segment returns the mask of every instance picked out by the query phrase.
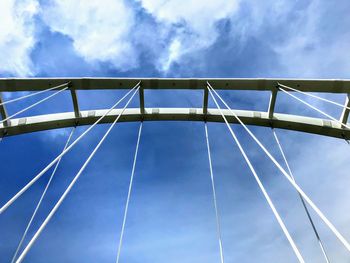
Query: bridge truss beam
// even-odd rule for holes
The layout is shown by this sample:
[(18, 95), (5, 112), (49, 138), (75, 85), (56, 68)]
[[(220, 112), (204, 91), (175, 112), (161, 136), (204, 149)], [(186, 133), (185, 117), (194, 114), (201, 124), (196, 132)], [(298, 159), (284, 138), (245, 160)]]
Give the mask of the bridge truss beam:
[(0, 92), (29, 91), (34, 91), (43, 90), (66, 83), (70, 83), (70, 88), (74, 90), (92, 90), (115, 89), (128, 89), (141, 81), (142, 85), (142, 89), (173, 89), (196, 90), (205, 90), (208, 82), (217, 90), (245, 90), (268, 91), (275, 91), (276, 87), (278, 83), (297, 89), (304, 92), (348, 93), (350, 93), (350, 80), (303, 79), (258, 79), (250, 78), (248, 79), (240, 78), (201, 79), (203, 78), (189, 79), (183, 78), (179, 79), (173, 78), (163, 78), (159, 79), (145, 78), (31, 78), (22, 79), (18, 78), (13, 79), (7, 78), (0, 78)]

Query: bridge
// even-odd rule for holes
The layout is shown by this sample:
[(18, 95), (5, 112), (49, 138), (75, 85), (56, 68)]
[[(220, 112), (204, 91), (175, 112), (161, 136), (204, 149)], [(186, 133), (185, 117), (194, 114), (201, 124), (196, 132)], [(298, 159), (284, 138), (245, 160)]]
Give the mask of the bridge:
[[(118, 122), (140, 122), (128, 194), (124, 212), (123, 222), (116, 261), (119, 262), (132, 187), (143, 122), (150, 121), (192, 121), (203, 122), (205, 132), (212, 187), (213, 200), (215, 209), (218, 238), (218, 245), (222, 263), (224, 262), (219, 213), (217, 206), (214, 173), (212, 166), (209, 135), (207, 126), (207, 122), (224, 123), (238, 147), (260, 189), (299, 262), (305, 261), (287, 228), (237, 136), (231, 124), (237, 124), (243, 127), (246, 132), (256, 143), (278, 169), (288, 182), (297, 192), (326, 262), (331, 262), (309, 210), (311, 208), (329, 228), (345, 248), (350, 252), (350, 245), (344, 236), (303, 190), (294, 179), (282, 146), (274, 129), (284, 129), (332, 137), (344, 140), (350, 140), (350, 125), (348, 121), (350, 109), (350, 80), (260, 79), (164, 79), (142, 78), (36, 78), (34, 79), (0, 79), (0, 92), (28, 92), (24, 95), (13, 99), (5, 100), (0, 95), (0, 112), (2, 119), (0, 123), (0, 137), (4, 139), (10, 136), (53, 129), (72, 127), (72, 131), (62, 152), (29, 181), (19, 192), (14, 193), (13, 197), (0, 204), (0, 216), (53, 166), (54, 170), (44, 190), (12, 258), (12, 262), (22, 262), (33, 245), (62, 203), (110, 132)], [(68, 152), (97, 125), (103, 123), (110, 123), (109, 128), (86, 160), (81, 168), (40, 227), (33, 236), (27, 246), (22, 250), (23, 243), (44, 197), (62, 157)], [(202, 108), (146, 108), (144, 90), (175, 90), (194, 90), (202, 92), (203, 99)], [(229, 104), (218, 92), (223, 91), (237, 91), (237, 90), (270, 92), (270, 98), (267, 111), (242, 110), (231, 108)], [(80, 110), (78, 90), (125, 90), (125, 95), (108, 109), (98, 109)], [(22, 117), (18, 116), (63, 92), (69, 92), (74, 111)], [(285, 94), (291, 99), (310, 109), (323, 117), (319, 118), (275, 112), (275, 106), (280, 94)], [(287, 169), (283, 167), (250, 129), (251, 125), (267, 127), (273, 130), (273, 134)], [(342, 108), (342, 116), (332, 116), (307, 101), (305, 97), (310, 97)], [(7, 105), (21, 101), (40, 94), (51, 94), (11, 115), (7, 111)], [(333, 93), (343, 94), (344, 98), (343, 104), (321, 97), (315, 93)], [(76, 126), (89, 126), (78, 138), (70, 142)], [(139, 108), (128, 108), (131, 101), (139, 99)], [(215, 108), (208, 107), (209, 98), (214, 102)]]

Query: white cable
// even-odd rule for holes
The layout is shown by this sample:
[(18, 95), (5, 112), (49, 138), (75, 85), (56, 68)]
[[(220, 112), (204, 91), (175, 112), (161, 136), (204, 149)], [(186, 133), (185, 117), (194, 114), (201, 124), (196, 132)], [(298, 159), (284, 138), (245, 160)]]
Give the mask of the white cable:
[(62, 89), (39, 101), (27, 107), (4, 119), (0, 121), (0, 125), (1, 124), (10, 119), (36, 106), (53, 97), (57, 95), (63, 91), (69, 88), (67, 87), (66, 87)]
[(288, 86), (278, 83), (278, 86), (286, 88), (292, 90), (301, 94), (309, 96), (317, 99), (320, 100), (330, 103), (334, 105), (336, 105), (342, 108), (350, 109), (350, 107), (348, 107), (337, 102), (324, 98), (321, 97), (310, 93), (304, 92), (302, 91)]
[(94, 123), (74, 141), (60, 154), (40, 172), (25, 186), (15, 195), (4, 205), (0, 208), (0, 215), (18, 198), (30, 187), (51, 167), (64, 155), (69, 151), (71, 150), (74, 145), (78, 142), (92, 129), (107, 115), (122, 101), (136, 88), (139, 87), (140, 83), (139, 81), (133, 88), (129, 91), (118, 101), (106, 112)]
[(117, 254), (116, 263), (119, 263), (119, 261), (121, 250), (126, 222), (128, 210), (130, 199), (132, 189), (133, 181), (136, 165), (137, 158), (139, 146), (141, 135), (143, 123), (141, 121), (139, 128), (137, 142), (134, 156), (132, 169), (131, 174), (128, 191), (127, 199), (126, 201), (124, 213), (122, 226), (120, 236)]
[[(41, 204), (55, 174), (62, 158), (63, 157), (61, 157), (56, 164), (52, 173), (41, 196), (33, 213), (30, 219), (22, 236), (15, 252), (11, 261), (11, 263), (14, 263), (20, 249), (23, 243), (28, 232)], [(63, 150), (64, 151), (67, 147), (76, 128), (74, 127), (71, 131), (71, 132), (67, 140)]]
[(215, 90), (211, 86), (207, 81), (208, 86), (218, 97), (225, 106), (243, 127), (254, 140), (270, 159), (292, 185), (302, 196), (307, 202), (314, 210), (335, 235), (339, 240), (346, 248), (350, 252), (350, 245), (348, 241), (344, 237), (328, 219), (323, 213), (305, 193), (300, 187), (297, 183), (292, 180), (287, 172), (282, 167), (266, 148), (256, 137), (249, 129), (241, 120), (237, 115), (227, 104)]
[(299, 261), (300, 262), (304, 263), (305, 262), (301, 254), (284, 223), (282, 219), (274, 205), (267, 192), (249, 159), (239, 141), (228, 122), (220, 107), (212, 93), (211, 89), (208, 88), (209, 92), (225, 122), (229, 130), (239, 149), (250, 169), (264, 196), (269, 205), (277, 220), (292, 248), (295, 254)]
[(280, 90), (292, 97), (304, 104), (308, 106), (316, 111), (329, 118), (336, 122), (342, 126), (346, 127), (346, 128), (350, 129), (350, 127), (346, 124), (345, 124), (328, 114), (319, 109), (305, 101), (301, 99), (287, 91), (281, 88), (280, 89)]
[[(318, 232), (311, 216), (303, 198), (300, 194), (299, 192), (298, 194), (299, 196), (309, 221), (313, 229), (314, 233), (316, 237), (322, 252), (326, 262), (329, 263), (330, 263), (330, 261), (324, 247), (323, 242), (322, 242)], [(284, 152), (281, 144), (278, 138), (277, 134), (273, 128), (272, 127), (272, 131), (277, 144), (281, 154), (284, 160), (286, 166), (288, 170), (290, 176), (293, 181), (295, 181), (295, 179), (291, 170), (288, 162)]]
[(205, 121), (205, 133), (208, 156), (210, 174), (213, 197), (213, 200), (215, 212), (216, 220), (217, 234), (219, 243), (220, 255), (221, 263), (224, 263), (223, 246), (221, 231), (220, 218), (218, 210), (217, 200), (216, 195), (216, 191), (214, 177), (213, 173), (211, 155), (210, 151), (209, 136), (208, 131), (207, 124)]
[(32, 93), (19, 97), (0, 103), (0, 106), (12, 103), (27, 98), (38, 95), (45, 92), (60, 88), (69, 85), (69, 83), (65, 83), (54, 87), (43, 90), (33, 93)]
[(16, 262), (17, 263), (18, 263), (22, 262), (32, 246), (48, 223), (60, 206), (80, 176), (95, 154), (107, 137), (122, 115), (134, 96), (137, 92), (139, 88), (139, 86), (134, 92), (125, 105), (122, 111), (121, 112), (111, 125), (107, 131), (94, 149), (89, 156), (74, 178), (60, 198), (44, 221), (26, 247), (18, 258)]

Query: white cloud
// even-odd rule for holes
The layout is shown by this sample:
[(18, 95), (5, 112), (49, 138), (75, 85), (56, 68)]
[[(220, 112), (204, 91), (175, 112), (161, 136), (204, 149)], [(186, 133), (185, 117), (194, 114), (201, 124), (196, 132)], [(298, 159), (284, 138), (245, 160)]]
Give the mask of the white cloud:
[(212, 1), (190, 0), (185, 2), (181, 1), (173, 0), (166, 1), (162, 0), (139, 0), (142, 7), (160, 23), (169, 30), (174, 30), (173, 39), (170, 43), (166, 55), (161, 57), (159, 63), (162, 70), (168, 70), (172, 62), (178, 61), (182, 55), (208, 47), (214, 43), (218, 36), (216, 28), (216, 24), (219, 20), (233, 16), (239, 7), (239, 0), (230, 1), (222, 0)]
[[(63, 0), (52, 0), (42, 13), (42, 17), (51, 30), (65, 35), (71, 38), (76, 52), (90, 63), (99, 62), (111, 62), (118, 70), (128, 70), (138, 66), (139, 52), (135, 45), (141, 45), (151, 52), (153, 47), (157, 49), (155, 65), (162, 71), (167, 71), (174, 61), (179, 61), (183, 55), (208, 47), (215, 42), (218, 36), (215, 24), (221, 19), (231, 17), (238, 8), (239, 0), (231, 1), (210, 1), (206, 3), (198, 0), (190, 0), (185, 3), (177, 1), (139, 0), (140, 4), (148, 14), (155, 18), (158, 28), (154, 29), (153, 24), (146, 24), (137, 25), (135, 19), (137, 10), (122, 0), (81, 1)], [(147, 40), (138, 38), (139, 34), (148, 36)], [(149, 40), (153, 43), (143, 43)]]
[(140, 0), (143, 7), (159, 21), (174, 24), (183, 22), (187, 23), (188, 27), (196, 33), (203, 35), (213, 29), (213, 24), (220, 19), (225, 18), (233, 14), (237, 10), (239, 1), (226, 1), (222, 0), (214, 1), (210, 1), (190, 0), (185, 2), (174, 0), (165, 1), (161, 0)]
[[(325, 25), (324, 19), (329, 6), (322, 1), (316, 0), (309, 3), (293, 2), (285, 0), (258, 2), (251, 0), (243, 1), (237, 0), (229, 1), (223, 0), (211, 1), (189, 0), (185, 2), (176, 0), (137, 0), (136, 4), (121, 0), (92, 0), (88, 1), (78, 0), (50, 0), (41, 6), (39, 15), (51, 30), (65, 35), (69, 37), (77, 54), (93, 65), (99, 62), (109, 62), (118, 70), (125, 71), (139, 67), (140, 52), (147, 53), (151, 59), (150, 63), (155, 65), (160, 71), (167, 72), (175, 61), (181, 64), (186, 56), (196, 56), (197, 52), (210, 47), (218, 38), (217, 22), (228, 18), (231, 22), (231, 32), (227, 32), (232, 39), (243, 40), (238, 49), (245, 46), (244, 40), (254, 38), (258, 39), (275, 51), (282, 66), (278, 73), (286, 77), (325, 77), (348, 76), (350, 62), (347, 52), (350, 35), (343, 32), (333, 36), (329, 29), (321, 30)], [(39, 0), (3, 0), (0, 4), (0, 58), (2, 62), (0, 66), (0, 73), (23, 76), (34, 75), (30, 54), (36, 42), (34, 17), (39, 11)], [(138, 3), (157, 22), (155, 23), (139, 15)], [(339, 8), (331, 14), (332, 20)], [(45, 42), (45, 36), (40, 40)]]
[(171, 43), (169, 47), (169, 49), (164, 58), (164, 60), (162, 64), (162, 68), (165, 72), (166, 71), (170, 68), (172, 62), (178, 58), (180, 56), (181, 52), (181, 41), (180, 43), (179, 39), (174, 39)]
[[(350, 40), (350, 36), (345, 29), (342, 35), (340, 28), (347, 28), (347, 21), (337, 19), (341, 12), (341, 2), (337, 8), (330, 5), (330, 3), (324, 1), (316, 0), (308, 2), (299, 2), (283, 0), (274, 1), (273, 0), (261, 2), (251, 1), (245, 2), (246, 6), (249, 11), (249, 16), (237, 18), (235, 30), (232, 33), (232, 38), (242, 34), (243, 38), (253, 36), (263, 40), (278, 54), (279, 60), (283, 67), (278, 73), (286, 77), (311, 78), (336, 78), (340, 76), (344, 77), (349, 76), (350, 63), (348, 52), (348, 44)], [(266, 34), (274, 33), (269, 38)], [(343, 22), (339, 23), (333, 24), (337, 20)]]
[(137, 66), (137, 52), (130, 41), (131, 37), (131, 30), (134, 24), (134, 15), (133, 10), (122, 1), (108, 0), (75, 1), (69, 0), (54, 0), (42, 14), (45, 21), (52, 31), (58, 32), (68, 36), (72, 39), (75, 50), (80, 55), (87, 61), (91, 63), (98, 62), (111, 62), (114, 66), (120, 70), (126, 70)]
[(0, 73), (13, 74), (19, 76), (25, 76), (32, 75), (30, 53), (35, 44), (34, 29), (34, 22), (33, 17), (37, 14), (39, 7), (38, 0), (24, 0), (20, 1), (10, 0), (2, 0), (0, 3), (0, 16), (1, 20), (0, 27), (0, 57), (1, 61), (0, 66)]

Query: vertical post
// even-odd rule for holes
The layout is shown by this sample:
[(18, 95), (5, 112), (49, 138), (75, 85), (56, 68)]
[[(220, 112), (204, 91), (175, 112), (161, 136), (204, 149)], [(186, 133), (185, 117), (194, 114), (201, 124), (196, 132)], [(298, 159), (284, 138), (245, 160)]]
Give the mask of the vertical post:
[(278, 84), (276, 87), (271, 90), (270, 100), (268, 110), (268, 116), (270, 119), (273, 118), (273, 114), (274, 112), (275, 106), (278, 90)]
[(350, 111), (350, 93), (348, 94), (347, 95), (346, 100), (342, 114), (340, 118), (340, 122), (343, 124), (347, 124), (348, 119)]
[(203, 106), (203, 112), (204, 116), (204, 120), (205, 122), (207, 118), (208, 106), (208, 89), (206, 85), (204, 88)]
[(145, 112), (144, 96), (144, 90), (142, 86), (142, 82), (140, 82), (139, 94), (140, 106), (141, 121), (143, 121)]
[(78, 102), (77, 93), (75, 89), (73, 89), (73, 86), (71, 82), (70, 83), (69, 81), (68, 86), (70, 90), (73, 104), (75, 116), (77, 118), (81, 117), (80, 116), (80, 111)]
[[(5, 105), (3, 105), (4, 101), (3, 100), (1, 92), (0, 95), (0, 114), (2, 118), (2, 120), (7, 119), (8, 117), (7, 111), (5, 107)], [(10, 120), (6, 120), (8, 121), (3, 122), (4, 127), (6, 127), (10, 125)]]

